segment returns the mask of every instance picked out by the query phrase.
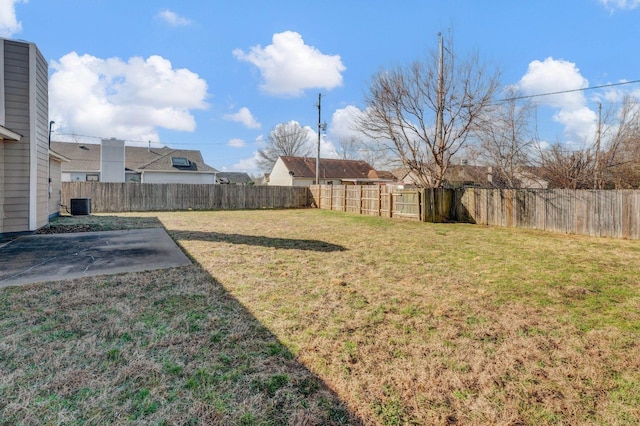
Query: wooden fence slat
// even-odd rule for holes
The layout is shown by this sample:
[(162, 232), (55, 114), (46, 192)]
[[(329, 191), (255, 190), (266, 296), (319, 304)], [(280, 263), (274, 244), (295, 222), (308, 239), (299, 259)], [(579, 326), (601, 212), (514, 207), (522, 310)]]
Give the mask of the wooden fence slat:
[(91, 198), (91, 211), (96, 212), (161, 211), (165, 210), (240, 209), (284, 208), (303, 208), (309, 206), (309, 187), (281, 187), (259, 186), (224, 185), (170, 184), (113, 183), (93, 182), (62, 182), (62, 204), (69, 207), (71, 198)]
[(372, 185), (329, 185), (302, 187), (120, 183), (85, 182), (62, 182), (62, 204), (69, 207), (71, 198), (91, 198), (91, 211), (96, 212), (120, 212), (173, 210), (291, 208), (309, 207), (313, 202), (319, 208), (368, 215), (435, 222), (460, 221), (486, 225), (539, 229), (554, 232), (572, 233), (602, 237), (640, 239), (640, 190), (536, 190), (527, 189), (509, 190), (470, 188), (452, 190), (439, 188), (397, 190), (392, 187)]

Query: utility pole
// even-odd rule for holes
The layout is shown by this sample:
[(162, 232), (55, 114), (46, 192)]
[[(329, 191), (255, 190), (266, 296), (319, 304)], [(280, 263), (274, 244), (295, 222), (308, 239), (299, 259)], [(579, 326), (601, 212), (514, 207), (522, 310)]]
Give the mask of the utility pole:
[(321, 121), (321, 101), (322, 95), (320, 92), (318, 95), (318, 101), (317, 105), (318, 111), (318, 133), (317, 146), (316, 169), (316, 177), (315, 181), (316, 185), (320, 185), (320, 155), (321, 135), (321, 131), (326, 130), (326, 123), (323, 124)]
[[(443, 53), (444, 49), (443, 44), (443, 39), (441, 33), (438, 33), (439, 43), (438, 79), (437, 98), (436, 125), (436, 145), (441, 153), (444, 149), (444, 127), (443, 123), (444, 105), (444, 64)], [(441, 169), (444, 165), (436, 163), (436, 166)]]
[(599, 174), (599, 155), (601, 140), (601, 114), (602, 104), (598, 102), (598, 122), (596, 138), (595, 158), (594, 177), (594, 189), (600, 189)]

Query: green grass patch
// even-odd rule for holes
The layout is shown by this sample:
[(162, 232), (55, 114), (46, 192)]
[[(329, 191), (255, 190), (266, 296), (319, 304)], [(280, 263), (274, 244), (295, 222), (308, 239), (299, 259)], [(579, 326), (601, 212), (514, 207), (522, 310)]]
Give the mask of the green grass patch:
[[(640, 358), (640, 246), (638, 242), (469, 225), (417, 223), (315, 210), (277, 211), (179, 212), (122, 215), (104, 218), (107, 227), (135, 223), (162, 224), (196, 263), (188, 267), (0, 289), (0, 416), (6, 424), (68, 422), (171, 424), (453, 424), (640, 424)], [(96, 229), (100, 217), (90, 218)]]

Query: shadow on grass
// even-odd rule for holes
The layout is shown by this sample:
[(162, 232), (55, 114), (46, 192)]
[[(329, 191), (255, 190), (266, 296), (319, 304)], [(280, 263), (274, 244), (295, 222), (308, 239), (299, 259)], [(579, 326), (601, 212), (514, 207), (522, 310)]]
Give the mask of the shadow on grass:
[[(0, 416), (2, 424), (54, 423), (61, 417), (82, 422), (89, 418), (105, 424), (127, 421), (160, 424), (293, 424), (360, 425), (364, 423), (323, 380), (297, 359), (294, 353), (195, 260), (190, 266), (151, 271), (99, 276), (13, 287), (0, 288), (0, 342), (4, 342), (0, 365)], [(172, 231), (174, 239), (217, 241), (277, 248), (325, 251), (343, 251), (343, 247), (319, 241), (261, 237), (233, 234)], [(67, 219), (54, 233), (94, 230), (97, 226), (124, 229), (141, 224), (136, 219), (124, 221), (108, 217), (106, 226), (99, 218)], [(157, 218), (146, 222), (153, 227)], [(29, 374), (24, 374), (24, 366), (28, 366)]]
[(197, 264), (163, 270), (95, 277), (0, 289), (0, 341), (4, 342), (0, 365), (0, 372), (5, 380), (0, 383), (0, 417), (9, 424), (37, 422), (43, 424), (54, 423), (62, 416), (70, 422), (91, 418), (100, 423), (140, 422), (158, 424), (289, 424), (362, 425), (363, 421), (349, 409), (321, 378), (307, 369), (288, 348), (217, 281)]
[(192, 241), (223, 242), (233, 244), (249, 245), (280, 249), (285, 249), (302, 250), (324, 252), (331, 252), (346, 251), (347, 249), (342, 246), (318, 240), (278, 238), (272, 237), (235, 234), (230, 234), (214, 232), (190, 231), (172, 231), (170, 233), (175, 240), (179, 241), (183, 240)]

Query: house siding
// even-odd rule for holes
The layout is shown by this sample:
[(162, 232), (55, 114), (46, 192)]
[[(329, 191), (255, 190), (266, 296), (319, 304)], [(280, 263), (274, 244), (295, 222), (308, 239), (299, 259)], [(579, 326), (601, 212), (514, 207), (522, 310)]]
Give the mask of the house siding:
[(59, 215), (61, 202), (61, 191), (62, 187), (61, 180), (61, 162), (50, 157), (49, 164), (51, 176), (49, 199), (48, 216), (50, 219)]
[[(0, 41), (0, 125), (5, 126), (5, 96), (6, 98), (5, 89), (5, 79), (4, 64), (5, 60), (4, 47), (4, 42)], [(0, 209), (0, 229), (2, 229), (2, 212)], [(0, 163), (2, 158), (2, 151), (0, 151)], [(1, 174), (2, 169), (2, 165), (0, 164), (0, 172)], [(0, 190), (0, 200), (2, 200), (1, 194), (1, 187)], [(1, 179), (2, 175), (0, 174)]]
[(46, 225), (49, 220), (49, 190), (50, 166), (48, 138), (48, 64), (35, 45), (30, 44), (30, 62), (35, 65), (30, 68), (30, 100), (34, 101), (30, 104), (32, 137), (31, 146), (35, 148), (36, 159), (31, 158), (37, 171), (36, 177), (31, 178), (35, 180), (35, 201), (35, 213), (32, 204), (30, 230), (34, 230)]
[(291, 176), (288, 169), (280, 158), (278, 158), (269, 176), (269, 186), (293, 186), (293, 180)]
[(5, 91), (4, 108), (5, 127), (22, 135), (22, 140), (18, 142), (10, 141), (3, 141), (4, 154), (1, 159), (4, 163), (3, 195), (3, 226), (1, 232), (5, 233), (25, 231), (29, 229), (30, 160), (29, 127), (29, 45), (27, 44), (3, 40), (4, 62), (3, 70)]
[(49, 173), (48, 142), (48, 65), (34, 44), (0, 39), (2, 58), (1, 68), (3, 88), (1, 103), (5, 127), (21, 135), (21, 141), (2, 141), (2, 151), (0, 151), (0, 175), (3, 179), (0, 183), (0, 211), (2, 218), (0, 222), (0, 233), (32, 231), (46, 224), (48, 220), (48, 177)]
[(101, 166), (100, 181), (105, 182), (111, 182), (118, 183), (125, 182), (125, 143), (123, 140), (111, 139), (103, 139), (100, 146), (101, 150), (100, 152)]
[[(4, 229), (5, 205), (4, 201), (5, 197), (4, 190), (5, 175), (4, 156), (4, 145), (3, 141), (0, 141), (0, 234), (2, 234)], [(0, 96), (0, 104), (5, 105), (2, 99)]]

